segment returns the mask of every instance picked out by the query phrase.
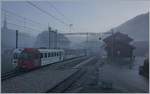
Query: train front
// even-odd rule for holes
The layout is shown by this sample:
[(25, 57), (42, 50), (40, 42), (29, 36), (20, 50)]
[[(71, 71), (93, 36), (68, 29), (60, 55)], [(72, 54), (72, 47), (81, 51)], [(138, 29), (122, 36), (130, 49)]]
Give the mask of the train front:
[(41, 66), (40, 53), (38, 50), (39, 49), (31, 48), (25, 48), (21, 53), (19, 56), (17, 64), (17, 66), (19, 69), (28, 70), (34, 69)]

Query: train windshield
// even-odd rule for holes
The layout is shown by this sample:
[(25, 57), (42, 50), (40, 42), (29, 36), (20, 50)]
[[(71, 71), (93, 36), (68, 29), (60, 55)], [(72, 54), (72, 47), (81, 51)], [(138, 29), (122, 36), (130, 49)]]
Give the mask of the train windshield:
[(19, 59), (24, 60), (31, 60), (32, 58), (32, 54), (23, 52), (23, 53), (20, 54)]
[(18, 59), (20, 54), (19, 53), (15, 53), (13, 58), (16, 59)]
[(22, 60), (31, 60), (40, 58), (40, 53), (34, 52), (23, 52), (19, 55), (19, 59)]

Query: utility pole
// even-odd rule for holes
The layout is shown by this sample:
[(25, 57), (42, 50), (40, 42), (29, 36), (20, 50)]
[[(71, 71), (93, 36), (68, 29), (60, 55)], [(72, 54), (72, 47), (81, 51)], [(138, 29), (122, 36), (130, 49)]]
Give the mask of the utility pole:
[(55, 48), (58, 49), (58, 37), (57, 28), (55, 31), (55, 37), (56, 43), (55, 44)]
[(16, 30), (16, 50), (18, 47), (18, 30)]
[(51, 27), (48, 27), (49, 33), (49, 50), (50, 48), (50, 37)]

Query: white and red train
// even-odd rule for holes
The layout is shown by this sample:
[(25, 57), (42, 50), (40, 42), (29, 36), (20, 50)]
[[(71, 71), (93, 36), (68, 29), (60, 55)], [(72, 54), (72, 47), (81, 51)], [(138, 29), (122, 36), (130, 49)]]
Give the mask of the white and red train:
[(16, 67), (20, 69), (30, 70), (38, 67), (46, 65), (52, 63), (56, 62), (61, 61), (64, 59), (64, 51), (59, 49), (42, 49), (30, 48), (27, 48), (23, 49), (15, 49), (13, 55), (13, 63), (14, 67)]
[[(64, 59), (68, 59), (73, 57), (82, 56), (85, 54), (79, 51), (74, 50), (68, 51), (60, 49), (45, 49), (29, 48), (25, 48), (23, 49), (15, 49), (13, 53), (13, 63), (14, 67), (16, 67), (20, 69), (30, 70), (35, 68), (43, 66), (49, 64), (64, 60)], [(77, 53), (79, 54), (75, 54), (75, 52)]]

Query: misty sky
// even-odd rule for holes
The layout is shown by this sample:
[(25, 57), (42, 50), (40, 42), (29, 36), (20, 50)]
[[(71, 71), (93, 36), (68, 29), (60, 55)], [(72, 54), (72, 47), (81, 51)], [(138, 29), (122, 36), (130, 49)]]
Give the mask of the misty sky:
[[(117, 26), (126, 21), (140, 14), (148, 12), (148, 8), (150, 7), (150, 2), (147, 0), (48, 0), (50, 1), (34, 2), (32, 0), (32, 3), (36, 4), (36, 5), (50, 13), (56, 17), (64, 21), (68, 24), (73, 24), (73, 31), (71, 32), (105, 32), (112, 28)], [(22, 25), (28, 27), (34, 28), (36, 30), (30, 30), (27, 28), (22, 28), (12, 25), (13, 24), (7, 25), (11, 28), (15, 29), (20, 28), (20, 31), (25, 32), (29, 32), (35, 35), (36, 35), (41, 31), (46, 30), (48, 26), (48, 22), (53, 29), (58, 29), (59, 32), (68, 32), (69, 30), (69, 26), (58, 22), (51, 17), (43, 13), (27, 3), (26, 1), (22, 2), (16, 1), (11, 2), (9, 1), (4, 1), (6, 2), (2, 2), (2, 8), (13, 12), (17, 14), (37, 22), (41, 24), (36, 24), (26, 20), (25, 21), (21, 18), (14, 16), (11, 14), (6, 13), (7, 17), (9, 23), (12, 23)], [(51, 6), (51, 4), (56, 7), (58, 11), (59, 11), (65, 15), (65, 17), (64, 17), (57, 13), (55, 9)], [(4, 17), (3, 18), (4, 11), (2, 11), (2, 22)]]

